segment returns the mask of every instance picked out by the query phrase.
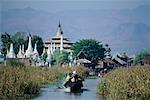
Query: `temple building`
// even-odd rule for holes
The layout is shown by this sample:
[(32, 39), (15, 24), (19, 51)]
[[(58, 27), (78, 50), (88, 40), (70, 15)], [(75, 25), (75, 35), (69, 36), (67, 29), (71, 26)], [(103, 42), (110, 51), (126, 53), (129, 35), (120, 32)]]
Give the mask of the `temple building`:
[(54, 37), (50, 38), (49, 40), (45, 42), (45, 48), (47, 52), (49, 46), (51, 49), (51, 55), (53, 52), (54, 51), (57, 49), (61, 51), (62, 50), (66, 50), (67, 52), (71, 52), (71, 47), (72, 43), (67, 39), (69, 38), (64, 37), (64, 34), (61, 27), (61, 26), (60, 22), (57, 29), (57, 31)]

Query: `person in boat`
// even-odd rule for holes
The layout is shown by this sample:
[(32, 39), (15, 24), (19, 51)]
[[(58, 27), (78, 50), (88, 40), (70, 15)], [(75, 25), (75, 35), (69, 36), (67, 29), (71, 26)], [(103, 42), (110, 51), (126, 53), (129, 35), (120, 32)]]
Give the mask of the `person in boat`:
[(82, 81), (84, 81), (84, 79), (80, 76), (78, 75), (76, 71), (72, 71), (74, 72), (68, 74), (66, 78), (66, 80), (64, 84), (64, 87), (68, 88), (66, 87), (71, 87), (75, 84), (77, 84), (81, 87), (83, 87), (83, 85)]
[(84, 81), (84, 79), (80, 76), (78, 75), (76, 71), (73, 71), (72, 75), (71, 82), (76, 83), (80, 84), (78, 85), (82, 87), (83, 87), (83, 85), (82, 81)]
[(68, 73), (68, 74), (65, 81), (64, 85), (66, 88), (70, 86), (71, 85), (72, 73)]

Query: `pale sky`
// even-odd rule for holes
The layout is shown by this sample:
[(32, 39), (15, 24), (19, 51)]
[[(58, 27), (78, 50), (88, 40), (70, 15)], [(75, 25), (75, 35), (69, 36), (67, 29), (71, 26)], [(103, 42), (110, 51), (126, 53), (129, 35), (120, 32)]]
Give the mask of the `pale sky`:
[(90, 9), (132, 9), (138, 7), (136, 6), (145, 5), (150, 5), (150, 1), (148, 0), (1, 0), (1, 9), (4, 10), (15, 8), (22, 8), (31, 7), (35, 9), (38, 9), (46, 11), (56, 13), (54, 12), (69, 10), (73, 10)]
[[(56, 16), (61, 16), (60, 14), (64, 14), (65, 16), (66, 17), (62, 17), (63, 29), (66, 35), (67, 35), (68, 32), (68, 37), (73, 39), (75, 40), (81, 37), (81, 38), (86, 37), (94, 38), (93, 37), (101, 41), (103, 41), (111, 45), (113, 49), (122, 50), (124, 51), (125, 49), (130, 52), (134, 52), (138, 50), (136, 49), (148, 48), (149, 44), (148, 43), (150, 42), (144, 42), (148, 44), (143, 45), (142, 43), (147, 37), (142, 38), (142, 42), (138, 43), (137, 39), (130, 39), (134, 41), (129, 41), (129, 42), (133, 42), (133, 46), (129, 43), (129, 44), (121, 40), (122, 38), (121, 38), (119, 42), (115, 39), (114, 40), (115, 35), (109, 35), (114, 32), (112, 30), (116, 30), (117, 26), (131, 22), (135, 22), (137, 23), (133, 23), (133, 28), (135, 24), (141, 22), (145, 24), (149, 27), (149, 17), (143, 15), (150, 15), (148, 14), (142, 14), (145, 12), (141, 11), (135, 12), (135, 16), (130, 16), (131, 12), (134, 15), (134, 9), (138, 7), (143, 6), (150, 5), (150, 0), (0, 0), (0, 11), (12, 9), (18, 8), (19, 9), (23, 9), (29, 7), (36, 11), (39, 11), (39, 15), (43, 12), (51, 12), (47, 14), (44, 13), (44, 17), (33, 16), (33, 15), (29, 16), (30, 20), (29, 21), (27, 15), (22, 14), (25, 16), (21, 18), (20, 17), (16, 18), (15, 14), (17, 14), (17, 9), (16, 11), (15, 9), (16, 13), (11, 13), (12, 11), (13, 10), (7, 11), (6, 11), (5, 16), (6, 17), (1, 20), (1, 11), (0, 14), (0, 28), (2, 27), (1, 22), (2, 20), (3, 22), (3, 30), (7, 32), (8, 31), (13, 32), (22, 30), (26, 31), (27, 29), (23, 26), (27, 24), (30, 28), (31, 32), (36, 33), (40, 32), (41, 33), (45, 33), (44, 35), (46, 40), (47, 35), (48, 36), (52, 36), (55, 30), (55, 28), (59, 18)], [(92, 19), (91, 16), (84, 18), (84, 16), (80, 16), (80, 18), (76, 18), (67, 14), (65, 15), (65, 11), (66, 12), (70, 13), (70, 11), (75, 12), (72, 10), (79, 11), (77, 10), (82, 10), (89, 11), (89, 16), (91, 11), (96, 11), (100, 10), (103, 9), (109, 9), (111, 12), (114, 8), (116, 12), (117, 11), (116, 9), (123, 11), (131, 11), (128, 15), (124, 16), (116, 15), (114, 13), (113, 17), (108, 17), (113, 15), (107, 13), (106, 16), (104, 12), (98, 13), (100, 15), (94, 14), (92, 14)], [(123, 39), (127, 39), (131, 36), (128, 34), (129, 36), (123, 38)], [(72, 23), (70, 26), (70, 21), (71, 21), (74, 20)], [(102, 13), (106, 17), (101, 16)], [(38, 18), (48, 18), (46, 19), (40, 19)], [(52, 16), (49, 17), (49, 15), (54, 15), (54, 17)], [(92, 22), (97, 21), (96, 24)], [(88, 33), (94, 33), (92, 34), (86, 34)], [(120, 43), (119, 45), (114, 43)], [(141, 48), (137, 47), (139, 46), (143, 47)], [(128, 31), (131, 33), (132, 30)], [(81, 12), (77, 14), (82, 14)], [(132, 10), (127, 10), (127, 9), (131, 9)], [(18, 11), (22, 11), (24, 10), (20, 10)], [(109, 30), (108, 32), (108, 28), (109, 26)], [(70, 35), (70, 33), (72, 34), (74, 35)], [(101, 10), (104, 11), (106, 10)], [(43, 27), (40, 26), (42, 25)]]

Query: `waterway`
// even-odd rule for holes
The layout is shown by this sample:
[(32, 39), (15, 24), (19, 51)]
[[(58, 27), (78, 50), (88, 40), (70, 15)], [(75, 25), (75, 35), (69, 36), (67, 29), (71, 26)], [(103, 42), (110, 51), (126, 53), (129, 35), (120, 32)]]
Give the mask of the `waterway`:
[(83, 91), (79, 93), (68, 93), (61, 91), (59, 91), (58, 86), (59, 85), (54, 84), (56, 85), (47, 85), (42, 88), (41, 89), (41, 94), (36, 98), (33, 100), (106, 100), (106, 98), (97, 94), (96, 93), (96, 87), (98, 83), (100, 80), (100, 78), (95, 78), (93, 79), (86, 79), (84, 82), (84, 84)]

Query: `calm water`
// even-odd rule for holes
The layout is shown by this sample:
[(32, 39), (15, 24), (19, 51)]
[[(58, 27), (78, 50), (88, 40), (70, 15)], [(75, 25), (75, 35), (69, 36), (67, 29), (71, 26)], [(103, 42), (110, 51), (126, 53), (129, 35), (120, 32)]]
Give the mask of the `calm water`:
[(97, 83), (101, 80), (98, 78), (96, 79), (88, 79), (84, 81), (84, 85), (83, 92), (79, 93), (66, 93), (62, 91), (60, 91), (58, 90), (56, 85), (48, 85), (41, 89), (42, 91), (41, 95), (34, 99), (37, 100), (105, 100), (105, 98), (100, 96), (96, 94), (96, 89)]

